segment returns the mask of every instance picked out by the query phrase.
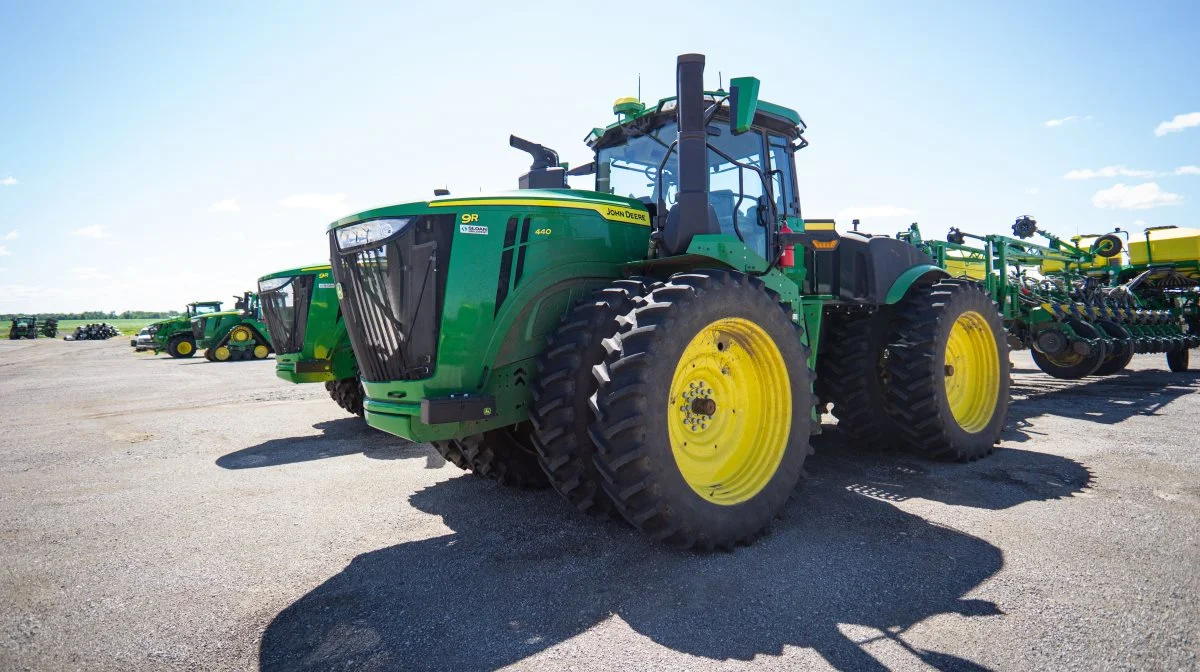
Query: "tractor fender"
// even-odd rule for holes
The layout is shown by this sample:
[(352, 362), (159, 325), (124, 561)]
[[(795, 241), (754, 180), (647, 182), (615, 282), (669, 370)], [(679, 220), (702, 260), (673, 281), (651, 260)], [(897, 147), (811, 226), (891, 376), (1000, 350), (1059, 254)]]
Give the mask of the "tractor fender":
[(910, 288), (927, 280), (935, 280), (950, 277), (948, 272), (935, 265), (929, 264), (921, 264), (908, 269), (899, 276), (891, 285), (885, 297), (884, 303), (892, 305), (900, 301), (908, 292)]

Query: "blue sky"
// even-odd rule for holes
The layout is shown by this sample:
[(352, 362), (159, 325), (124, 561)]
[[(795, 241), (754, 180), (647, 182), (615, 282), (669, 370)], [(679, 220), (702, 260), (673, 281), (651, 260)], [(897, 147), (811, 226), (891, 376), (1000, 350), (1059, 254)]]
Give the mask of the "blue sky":
[(0, 311), (178, 309), (188, 300), (237, 294), (265, 272), (327, 258), (326, 222), (369, 206), (427, 198), (441, 185), (457, 193), (514, 187), (529, 158), (506, 145), (509, 132), (547, 144), (573, 164), (588, 161), (585, 132), (612, 120), (612, 100), (635, 93), (639, 72), (646, 100), (672, 94), (674, 56), (694, 50), (708, 55), (708, 80), (753, 74), (762, 80), (762, 98), (797, 108), (808, 124), (811, 146), (798, 155), (802, 206), (809, 217), (862, 218), (865, 229), (888, 234), (918, 220), (928, 235), (942, 236), (950, 225), (977, 232), (1003, 231), (1021, 213), (1064, 235), (1139, 225), (1199, 226), (1200, 121), (1200, 49), (1194, 42), (1199, 3), (800, 3), (403, 3), (73, 3), (0, 1)]

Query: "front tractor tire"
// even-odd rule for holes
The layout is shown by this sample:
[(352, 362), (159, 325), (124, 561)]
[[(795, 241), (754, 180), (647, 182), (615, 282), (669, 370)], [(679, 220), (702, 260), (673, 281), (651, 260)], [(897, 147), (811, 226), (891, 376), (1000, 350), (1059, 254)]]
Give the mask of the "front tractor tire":
[(477, 475), (497, 482), (502, 485), (523, 489), (541, 488), (547, 486), (547, 477), (540, 467), (529, 436), (532, 430), (527, 422), (518, 425), (498, 429), (460, 439), (433, 442), (434, 447), (448, 461), (463, 469), (472, 471)]
[(360, 417), (364, 417), (364, 405), (365, 391), (358, 375), (352, 377), (326, 382), (325, 387), (330, 396), (343, 410)]
[(169, 339), (167, 346), (167, 351), (170, 356), (174, 358), (190, 358), (195, 354), (196, 350), (195, 343), (192, 337), (180, 334), (177, 334)]
[(547, 346), (538, 360), (538, 377), (531, 389), (533, 400), (530, 415), (534, 429), (533, 440), (541, 465), (554, 489), (579, 511), (601, 517), (617, 515), (612, 502), (603, 489), (601, 476), (594, 463), (595, 447), (588, 432), (592, 417), (590, 399), (598, 387), (591, 368), (604, 361), (607, 354), (604, 341), (614, 336), (619, 326), (617, 319), (633, 310), (636, 300), (647, 292), (651, 281), (630, 279), (616, 281), (610, 286), (597, 291), (564, 314), (558, 327), (547, 339)]
[(1007, 414), (1011, 376), (1005, 328), (996, 306), (983, 288), (969, 281), (945, 279), (931, 285), (915, 288), (897, 307), (899, 321), (886, 368), (888, 400), (899, 435), (908, 448), (931, 457), (966, 462), (988, 455), (998, 442)]
[(676, 275), (649, 295), (623, 319), (621, 331), (610, 341), (611, 357), (595, 367), (598, 384), (591, 435), (596, 445), (595, 464), (604, 478), (603, 485), (619, 514), (640, 530), (672, 547), (705, 549), (726, 548), (755, 539), (783, 509), (798, 482), (808, 453), (813, 403), (808, 353), (788, 311), (759, 280), (732, 271), (706, 270)]

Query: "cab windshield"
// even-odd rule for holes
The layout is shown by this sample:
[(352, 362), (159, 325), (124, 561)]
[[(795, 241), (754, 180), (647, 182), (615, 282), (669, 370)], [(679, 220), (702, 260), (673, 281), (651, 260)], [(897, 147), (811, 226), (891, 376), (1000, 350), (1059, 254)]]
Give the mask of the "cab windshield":
[[(795, 205), (790, 144), (784, 137), (755, 129), (735, 136), (728, 129), (713, 125), (708, 128), (708, 161), (709, 201), (714, 210), (723, 233), (737, 236), (765, 259), (769, 229), (774, 224), (768, 221), (769, 204), (773, 198), (777, 215), (798, 215), (798, 209)], [(597, 153), (596, 191), (637, 199), (649, 204), (657, 202), (660, 188), (668, 209), (675, 204), (678, 193), (678, 160), (674, 149), (664, 165), (663, 159), (676, 136), (676, 123), (671, 121), (647, 133), (630, 138), (620, 144), (600, 149)], [(758, 171), (769, 176), (771, 187), (769, 196)]]
[(196, 305), (191, 307), (190, 316), (200, 315), (218, 312), (219, 311), (219, 307), (212, 305)]

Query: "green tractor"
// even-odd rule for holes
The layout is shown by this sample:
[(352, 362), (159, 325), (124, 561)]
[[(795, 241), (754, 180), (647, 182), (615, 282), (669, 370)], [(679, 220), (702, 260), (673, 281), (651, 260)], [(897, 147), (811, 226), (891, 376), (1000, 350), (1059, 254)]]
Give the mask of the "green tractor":
[(12, 319), (10, 327), (9, 340), (28, 339), (36, 339), (38, 334), (38, 327), (37, 318), (29, 316), (17, 316)]
[(310, 383), (323, 382), (332, 399), (348, 412), (362, 417), (364, 393), (355, 357), (346, 330), (329, 264), (320, 264), (280, 271), (263, 276), (259, 281), (259, 297), (276, 352), (276, 372), (279, 377), (292, 383)]
[(677, 59), (676, 95), (648, 107), (632, 97), (615, 102), (617, 121), (586, 136), (595, 160), (568, 173), (595, 176), (595, 191), (569, 190), (566, 170), (553, 150), (513, 137), (509, 143), (535, 157), (516, 192), (441, 198), (374, 209), (335, 221), (329, 230), (334, 276), (367, 395), (367, 424), (417, 442), (431, 442), (449, 462), (513, 487), (549, 484), (582, 512), (619, 515), (651, 537), (678, 548), (725, 548), (752, 540), (779, 514), (798, 484), (823, 403), (832, 403), (841, 429), (871, 448), (900, 444), (929, 456), (965, 462), (992, 452), (1006, 419), (1010, 375), (1003, 323), (993, 299), (977, 284), (952, 278), (919, 249), (898, 239), (837, 232), (833, 221), (802, 217), (793, 155), (805, 145), (805, 125), (796, 111), (759, 100), (756, 77), (733, 78), (729, 91), (703, 89), (704, 56), (690, 53)]
[(191, 332), (197, 348), (205, 350), (205, 358), (213, 362), (236, 361), (254, 359), (265, 359), (273, 350), (268, 327), (264, 322), (258, 294), (248, 291), (239, 297), (235, 296), (235, 310), (217, 312), (193, 317), (191, 321)]
[(220, 312), (223, 304), (218, 301), (199, 301), (187, 304), (183, 314), (170, 318), (149, 323), (144, 329), (148, 340), (139, 337), (131, 340), (131, 346), (138, 352), (151, 349), (156, 355), (165, 351), (173, 358), (191, 358), (197, 350), (196, 341), (193, 335), (191, 320), (196, 317)]

